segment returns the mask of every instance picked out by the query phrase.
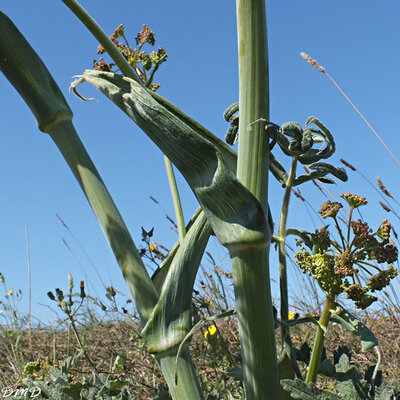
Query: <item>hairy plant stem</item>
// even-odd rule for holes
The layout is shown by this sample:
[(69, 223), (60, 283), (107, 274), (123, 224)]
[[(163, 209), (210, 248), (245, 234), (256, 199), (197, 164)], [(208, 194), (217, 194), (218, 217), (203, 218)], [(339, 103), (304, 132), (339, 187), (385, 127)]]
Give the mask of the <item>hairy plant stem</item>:
[[(259, 201), (264, 212), (263, 218), (268, 218), (268, 171), (269, 161), (268, 134), (265, 128), (265, 122), (253, 124), (257, 120), (269, 120), (269, 100), (268, 57), (265, 0), (236, 0), (237, 14), (239, 69), (240, 139), (239, 143), (237, 177), (253, 194)], [(269, 246), (271, 232), (265, 232), (266, 236), (265, 246), (249, 247), (236, 252), (231, 252), (234, 285), (242, 351), (246, 400), (279, 399), (279, 376), (277, 363), (273, 312), (270, 287), (269, 266)]]
[(335, 296), (327, 295), (323, 311), (319, 320), (310, 362), (305, 382), (307, 383), (315, 382), (317, 377), (318, 369), (324, 345), (324, 340), (328, 326), (331, 315), (331, 310), (335, 308)]
[(184, 219), (183, 212), (178, 189), (172, 164), (168, 157), (164, 155), (164, 158), (170, 189), (173, 201), (176, 218), (177, 223), (178, 227), (179, 239), (181, 243), (186, 235), (186, 227)]

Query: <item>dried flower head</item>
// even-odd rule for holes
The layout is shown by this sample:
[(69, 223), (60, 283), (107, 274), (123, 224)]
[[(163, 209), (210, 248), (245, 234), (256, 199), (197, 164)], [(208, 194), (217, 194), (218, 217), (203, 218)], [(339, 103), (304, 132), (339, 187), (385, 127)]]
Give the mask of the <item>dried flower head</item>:
[(316, 60), (311, 58), (309, 55), (304, 52), (301, 52), (300, 54), (303, 58), (304, 59), (309, 63), (316, 69), (321, 72), (324, 73), (326, 69), (324, 67), (320, 66)]
[(108, 72), (111, 72), (112, 64), (107, 64), (102, 57), (101, 57), (98, 62), (95, 59), (93, 62), (93, 68), (96, 70)]
[(398, 273), (397, 269), (392, 265), (389, 265), (388, 269), (380, 271), (378, 274), (371, 276), (370, 280), (366, 283), (367, 287), (373, 292), (378, 290), (382, 290), (385, 287), (389, 285), (391, 279), (393, 279)]
[(377, 231), (377, 235), (384, 241), (388, 242), (390, 237), (390, 233), (392, 228), (391, 224), (389, 223), (387, 219), (385, 219), (380, 226)]
[(155, 38), (154, 31), (150, 29), (144, 23), (142, 30), (143, 31), (140, 31), (135, 39), (136, 40), (136, 44), (139, 46), (143, 45), (144, 43), (148, 43), (152, 45), (154, 45), (155, 41)]
[(344, 207), (343, 206), (342, 204), (337, 202), (332, 202), (328, 200), (329, 201), (324, 202), (321, 207), (319, 211), (319, 214), (321, 214), (322, 218), (326, 219), (328, 217), (335, 218), (340, 209)]
[(317, 246), (320, 250), (321, 251), (327, 250), (331, 244), (331, 242), (329, 232), (326, 228), (327, 227), (323, 227), (318, 230), (315, 230), (315, 233), (311, 234), (312, 243)]
[(353, 209), (363, 205), (365, 205), (369, 202), (367, 202), (365, 197), (364, 197), (347, 192), (339, 196), (346, 200), (350, 207)]
[(124, 36), (124, 30), (125, 28), (123, 24), (120, 24), (114, 31), (111, 37), (116, 39)]
[(335, 257), (335, 268), (334, 266), (335, 273), (339, 275), (344, 277), (347, 276), (351, 276), (354, 274), (355, 270), (353, 267), (355, 261), (352, 254), (349, 249), (346, 249), (346, 250)]
[[(296, 262), (303, 271), (317, 280), (321, 288), (329, 295), (334, 297), (345, 291), (346, 298), (353, 300), (358, 308), (365, 309), (378, 298), (370, 294), (387, 286), (393, 278), (397, 275), (397, 271), (391, 264), (398, 260), (398, 249), (390, 240), (391, 224), (385, 219), (375, 233), (366, 222), (352, 220), (350, 211), (348, 222), (344, 221), (347, 231), (344, 235), (339, 224), (338, 212), (342, 207), (341, 203), (327, 201), (322, 206), (320, 212), (323, 218), (331, 217), (335, 219), (335, 226), (339, 234), (340, 239), (339, 243), (330, 238), (328, 226), (321, 228), (310, 235), (310, 242), (308, 246), (313, 248), (313, 255), (309, 254), (304, 248), (299, 252), (295, 253)], [(347, 202), (351, 209), (367, 204), (366, 198), (348, 193), (341, 195)], [(388, 269), (382, 270), (377, 264), (388, 263)], [(365, 273), (369, 275), (365, 284), (361, 282)], [(373, 267), (371, 263), (371, 259), (375, 261)]]

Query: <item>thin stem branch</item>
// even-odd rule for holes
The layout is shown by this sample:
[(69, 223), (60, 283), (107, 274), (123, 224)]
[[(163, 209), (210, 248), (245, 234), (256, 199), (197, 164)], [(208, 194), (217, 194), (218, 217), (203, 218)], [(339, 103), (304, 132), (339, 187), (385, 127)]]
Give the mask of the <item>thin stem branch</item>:
[(168, 157), (164, 155), (164, 158), (170, 189), (173, 201), (176, 218), (178, 229), (180, 242), (182, 242), (186, 234), (186, 229), (180, 197), (178, 189), (172, 164)]
[(327, 294), (326, 300), (323, 311), (318, 323), (317, 331), (313, 348), (310, 362), (305, 382), (307, 384), (316, 381), (317, 374), (320, 361), (324, 345), (325, 334), (328, 327), (329, 322), (331, 315), (331, 311), (335, 305), (335, 297)]

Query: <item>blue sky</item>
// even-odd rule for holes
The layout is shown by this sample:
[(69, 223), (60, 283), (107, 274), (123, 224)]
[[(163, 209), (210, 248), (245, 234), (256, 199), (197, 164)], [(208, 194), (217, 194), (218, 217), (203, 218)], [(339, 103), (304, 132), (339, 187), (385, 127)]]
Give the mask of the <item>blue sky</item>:
[[(317, 116), (334, 134), (338, 150), (331, 161), (338, 166), (341, 157), (350, 162), (374, 183), (378, 174), (394, 196), (398, 195), (398, 167), (359, 117), (326, 77), (312, 69), (299, 55), (302, 50), (317, 59), (335, 79), (369, 120), (395, 154), (400, 157), (397, 113), (400, 107), (399, 76), (400, 53), (396, 47), (400, 36), (400, 3), (396, 0), (313, 1), (284, 0), (279, 2), (267, 1), (270, 69), (271, 120), (278, 124), (293, 120), (303, 124), (309, 115)], [(70, 171), (50, 138), (38, 130), (30, 111), (4, 77), (0, 77), (0, 128), (3, 140), (0, 149), (0, 180), (2, 184), (0, 215), (0, 271), (5, 275), (8, 289), (22, 289), (24, 296), (19, 308), (27, 309), (27, 273), (25, 224), (28, 228), (31, 258), (33, 314), (42, 321), (52, 316), (40, 303), (51, 305), (45, 293), (57, 287), (67, 287), (67, 274), (71, 271), (76, 281), (89, 278), (89, 292), (93, 295), (103, 295), (102, 285), (94, 271), (95, 267), (106, 285), (111, 284), (126, 293), (119, 269), (93, 214)], [(72, 77), (91, 67), (96, 54), (97, 42), (60, 0), (38, 0), (18, 2), (3, 2), (2, 9), (16, 24), (47, 65), (73, 109), (75, 126), (107, 185), (128, 226), (137, 245), (141, 245), (141, 226), (147, 229), (155, 226), (155, 239), (169, 248), (177, 237), (164, 216), (166, 211), (173, 218), (173, 209), (161, 153), (122, 112), (88, 85), (80, 90), (89, 97), (96, 97), (100, 102), (83, 103), (67, 91)], [(223, 110), (238, 99), (235, 5), (234, 0), (205, 0), (200, 2), (149, 0), (142, 2), (120, 1), (111, 3), (103, 1), (81, 2), (109, 35), (121, 23), (125, 24), (127, 36), (132, 42), (144, 23), (156, 32), (156, 45), (162, 45), (168, 51), (168, 62), (161, 67), (155, 79), (163, 85), (158, 92), (172, 101), (222, 139), (228, 126), (222, 118)], [(381, 198), (358, 174), (351, 173), (348, 182), (328, 187), (336, 195), (348, 191), (367, 196), (370, 202), (362, 214), (375, 227), (387, 216), (395, 227), (400, 226), (397, 218), (382, 211), (378, 203)], [(315, 216), (312, 222), (301, 201), (293, 197), (289, 226), (311, 230), (320, 225)], [(188, 220), (198, 204), (182, 179), (178, 177), (185, 215)], [(326, 198), (310, 183), (301, 187), (302, 193), (316, 210)], [(283, 191), (271, 178), (270, 193), (271, 205), (276, 223)], [(213, 239), (210, 249), (217, 261), (224, 259), (225, 252)], [(73, 233), (73, 237), (56, 218), (59, 214)], [(274, 260), (271, 266), (273, 277), (278, 278)], [(149, 199), (150, 194), (161, 202), (159, 207)], [(294, 279), (291, 290), (299, 293)], [(275, 296), (278, 285), (273, 284)]]

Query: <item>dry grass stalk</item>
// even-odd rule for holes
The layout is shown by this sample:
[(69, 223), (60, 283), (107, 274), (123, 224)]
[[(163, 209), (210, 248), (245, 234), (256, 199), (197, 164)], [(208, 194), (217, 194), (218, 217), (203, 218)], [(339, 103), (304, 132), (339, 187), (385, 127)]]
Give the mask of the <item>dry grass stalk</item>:
[(391, 210), (389, 206), (380, 201), (379, 202), (379, 203), (383, 209), (387, 212), (390, 212)]
[(387, 196), (391, 198), (393, 198), (393, 196), (391, 194), (383, 184), (381, 179), (378, 175), (377, 179), (378, 185), (382, 192)]
[(342, 158), (340, 158), (340, 162), (341, 162), (346, 166), (353, 171), (357, 171), (355, 167), (346, 161)]
[(399, 167), (400, 163), (385, 143), (376, 131), (364, 116), (352, 102), (350, 99), (341, 88), (333, 78), (327, 73), (325, 68), (319, 65), (317, 61), (311, 58), (307, 53), (301, 52), (300, 55), (309, 63), (316, 69), (321, 72), (329, 78), (334, 85), (346, 99), (363, 120), (370, 129), (381, 143), (392, 158)]
[(300, 191), (301, 190), (297, 190), (297, 191), (294, 189), (292, 189), (293, 194), (297, 197), (304, 202), (305, 202), (305, 198), (302, 195)]

